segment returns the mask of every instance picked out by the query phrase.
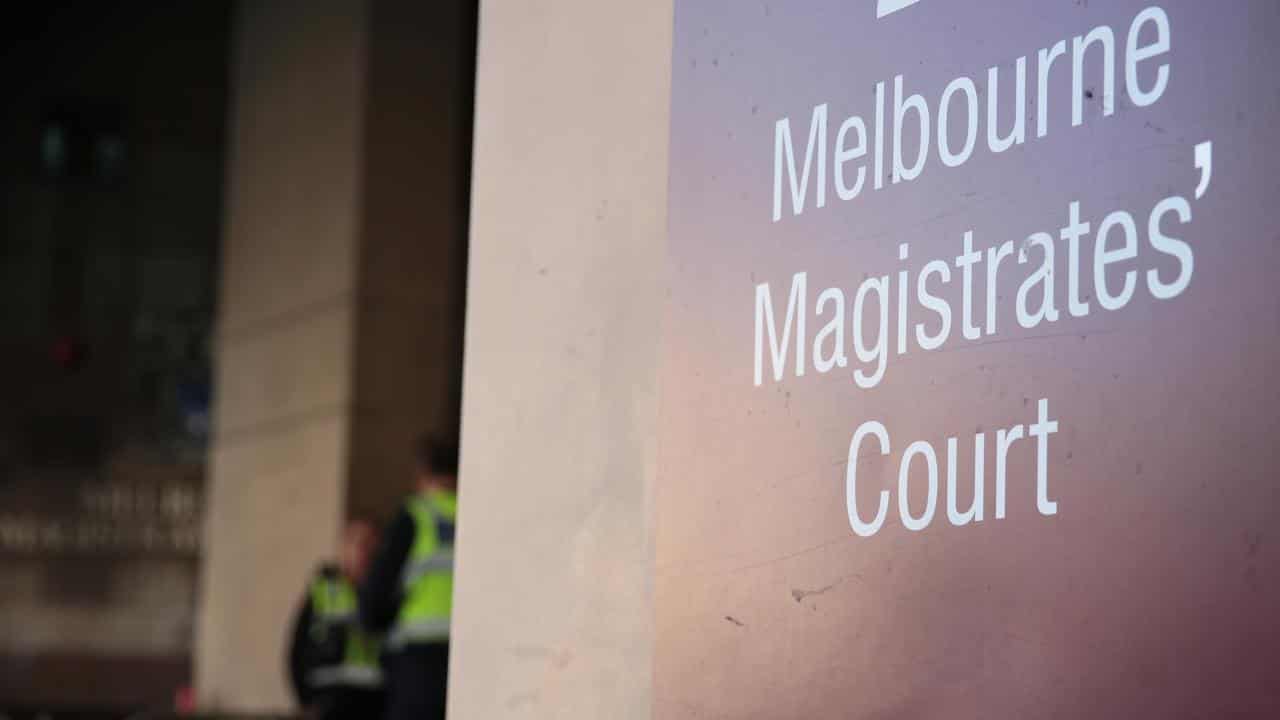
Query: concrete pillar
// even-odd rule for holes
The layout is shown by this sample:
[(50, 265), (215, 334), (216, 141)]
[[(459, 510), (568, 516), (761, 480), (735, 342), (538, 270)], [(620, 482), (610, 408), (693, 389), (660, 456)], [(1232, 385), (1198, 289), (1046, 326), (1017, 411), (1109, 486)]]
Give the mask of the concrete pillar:
[(480, 20), (458, 547), (449, 716), (461, 720), (504, 718), (650, 718), (653, 545), (651, 495), (656, 422), (656, 381), (666, 235), (667, 150), (672, 0), (638, 3), (617, 0), (565, 0), (556, 3), (484, 2)]
[(195, 661), (197, 693), (203, 707), (258, 711), (289, 706), (282, 656), (288, 620), (310, 569), (333, 542), (343, 513), (353, 390), (352, 344), (356, 313), (356, 268), (365, 76), (365, 11), (356, 0), (322, 0), (323, 10), (304, 14), (304, 2), (247, 2), (240, 4), (233, 58), (228, 180), (217, 333), (214, 423), (207, 489), (205, 540)]
[(233, 54), (233, 100), (217, 345), (215, 403), (195, 668), (201, 706), (240, 711), (276, 710), (291, 706), (283, 665), (290, 619), (312, 568), (329, 554), (344, 517), (354, 512), (389, 513), (408, 486), (411, 438), (421, 431), (456, 432), (469, 126), (469, 95), (472, 21), (467, 2), (419, 3), (402, 0), (254, 0), (240, 3)]

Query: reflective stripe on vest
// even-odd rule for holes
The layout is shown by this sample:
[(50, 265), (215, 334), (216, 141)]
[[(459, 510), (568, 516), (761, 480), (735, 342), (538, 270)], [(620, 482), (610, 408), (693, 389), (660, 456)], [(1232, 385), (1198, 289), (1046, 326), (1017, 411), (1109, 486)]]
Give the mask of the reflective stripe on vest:
[(351, 687), (374, 688), (381, 686), (383, 679), (381, 670), (377, 665), (372, 666), (360, 664), (345, 663), (342, 665), (317, 668), (308, 673), (308, 680), (313, 687), (347, 686)]
[(453, 574), (453, 548), (445, 547), (437, 550), (427, 557), (407, 562), (402, 577), (403, 588), (409, 589), (415, 582), (428, 573), (444, 573)]
[(339, 612), (316, 612), (316, 622), (336, 625), (355, 624), (358, 620), (357, 612), (353, 610)]
[[(450, 526), (456, 517), (456, 495), (446, 492), (432, 492), (410, 498), (407, 509), (415, 523), (415, 538), (401, 575), (404, 597), (397, 620), (387, 639), (388, 647), (395, 649), (414, 643), (437, 642), (448, 639), (452, 597), (453, 546)], [(446, 533), (442, 536), (440, 527), (445, 524)]]

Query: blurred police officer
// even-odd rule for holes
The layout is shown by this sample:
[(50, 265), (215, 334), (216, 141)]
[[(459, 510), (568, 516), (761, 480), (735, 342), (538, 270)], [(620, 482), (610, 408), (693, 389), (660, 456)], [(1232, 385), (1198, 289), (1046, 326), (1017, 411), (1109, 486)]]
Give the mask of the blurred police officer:
[(310, 716), (324, 720), (336, 720), (376, 718), (384, 711), (383, 675), (380, 665), (380, 644), (376, 635), (366, 630), (359, 621), (357, 587), (366, 575), (377, 538), (375, 526), (366, 520), (358, 519), (350, 522), (343, 531), (338, 562), (321, 566), (311, 580), (295, 618), (289, 661), (290, 676), (296, 697)]
[(415, 489), (389, 525), (360, 593), (360, 611), (367, 626), (386, 631), (386, 666), (388, 689), (387, 718), (394, 720), (432, 720), (445, 717), (453, 572), (453, 549), (457, 506), (456, 485), (458, 452), (456, 444), (425, 439), (417, 446)]

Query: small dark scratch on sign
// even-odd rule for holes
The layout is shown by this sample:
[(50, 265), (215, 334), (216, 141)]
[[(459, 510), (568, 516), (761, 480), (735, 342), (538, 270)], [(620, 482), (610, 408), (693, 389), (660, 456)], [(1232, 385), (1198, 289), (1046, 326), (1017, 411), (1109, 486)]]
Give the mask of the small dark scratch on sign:
[(792, 589), (791, 594), (796, 603), (800, 603), (804, 598), (823, 594), (835, 588), (838, 583), (831, 584), (816, 590)]
[(834, 582), (815, 590), (808, 590), (797, 588), (791, 589), (791, 594), (796, 603), (801, 603), (805, 598), (823, 594), (832, 590), (851, 578), (861, 579), (861, 575), (856, 573), (855, 574), (845, 577), (839, 579)]
[(745, 627), (745, 623), (744, 623), (730, 615), (727, 615), (723, 617), (727, 621), (738, 627)]

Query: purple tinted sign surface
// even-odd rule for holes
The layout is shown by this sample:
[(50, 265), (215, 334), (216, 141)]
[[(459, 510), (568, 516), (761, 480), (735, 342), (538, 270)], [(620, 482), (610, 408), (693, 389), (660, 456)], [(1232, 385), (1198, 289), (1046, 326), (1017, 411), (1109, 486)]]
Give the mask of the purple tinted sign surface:
[(1280, 455), (1280, 230), (1275, 207), (1280, 181), (1280, 4), (1271, 0), (1106, 2), (896, 0), (773, 2), (677, 0), (672, 107), (669, 276), (657, 496), (655, 715), (662, 717), (999, 717), (1280, 716), (1280, 578), (1277, 567)]

